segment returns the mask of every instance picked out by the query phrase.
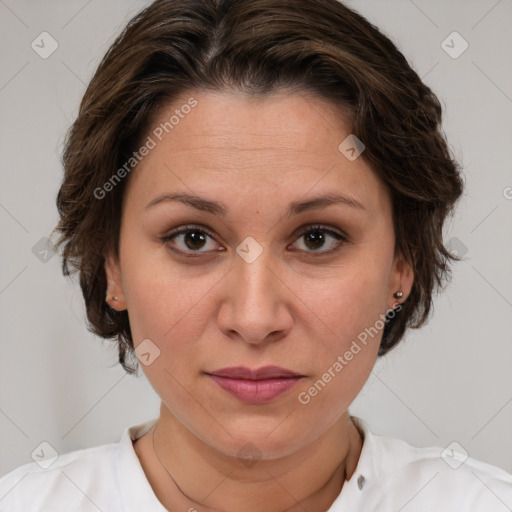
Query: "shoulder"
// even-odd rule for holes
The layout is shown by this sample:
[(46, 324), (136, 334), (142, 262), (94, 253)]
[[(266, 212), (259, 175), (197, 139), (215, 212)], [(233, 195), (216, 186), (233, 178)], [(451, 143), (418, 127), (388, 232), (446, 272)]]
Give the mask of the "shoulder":
[[(50, 459), (39, 464), (35, 462), (20, 466), (0, 479), (0, 509), (12, 512), (28, 512), (44, 510), (83, 510), (104, 509), (101, 505), (111, 505), (117, 485), (116, 478), (116, 466), (117, 444), (106, 444), (101, 446), (75, 451), (61, 455), (48, 466)], [(117, 510), (110, 506), (109, 510)]]
[(367, 469), (372, 475), (365, 490), (369, 498), (378, 501), (379, 505), (375, 510), (414, 510), (418, 512), (425, 510), (468, 512), (509, 512), (512, 506), (512, 474), (498, 467), (470, 457), (460, 445), (450, 445), (446, 448), (436, 446), (426, 447), (415, 447), (403, 440), (378, 436), (371, 433), (365, 424), (365, 435), (368, 441), (368, 449), (367, 458), (373, 458), (371, 469)]
[[(440, 510), (450, 510), (478, 512), (496, 511), (509, 511), (512, 504), (512, 475), (499, 468), (468, 456), (465, 452), (437, 447), (419, 448), (407, 444), (398, 449), (404, 456), (409, 446), (409, 455), (402, 458), (402, 463), (383, 478), (384, 488), (397, 497), (403, 505), (409, 501), (417, 507), (429, 507), (436, 506)], [(388, 446), (392, 456), (394, 444), (391, 442)]]

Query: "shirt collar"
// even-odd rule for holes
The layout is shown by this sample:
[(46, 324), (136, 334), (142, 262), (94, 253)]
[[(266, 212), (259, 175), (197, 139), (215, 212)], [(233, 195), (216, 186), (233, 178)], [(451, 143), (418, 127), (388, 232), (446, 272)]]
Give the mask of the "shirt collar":
[(124, 432), (118, 447), (117, 458), (117, 473), (119, 477), (118, 485), (121, 491), (121, 497), (123, 504), (123, 509), (127, 512), (167, 512), (167, 510), (160, 502), (156, 496), (144, 472), (133, 446), (133, 441), (141, 437), (149, 431), (158, 419), (153, 419), (144, 423), (127, 428)]
[(363, 445), (356, 468), (350, 479), (345, 481), (341, 492), (329, 508), (328, 512), (333, 512), (352, 509), (359, 504), (364, 504), (365, 497), (367, 489), (375, 484), (381, 478), (382, 470), (380, 463), (380, 447), (377, 436), (372, 433), (367, 423), (359, 417), (351, 416), (351, 418), (363, 437)]

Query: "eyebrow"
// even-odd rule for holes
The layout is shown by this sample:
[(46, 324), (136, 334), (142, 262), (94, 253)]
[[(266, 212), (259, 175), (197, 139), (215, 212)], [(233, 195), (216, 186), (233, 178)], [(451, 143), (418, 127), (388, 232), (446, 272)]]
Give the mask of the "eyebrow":
[[(219, 216), (225, 216), (229, 213), (229, 209), (224, 203), (207, 199), (196, 195), (181, 193), (176, 193), (172, 194), (164, 194), (155, 198), (145, 206), (145, 210), (162, 203), (169, 202), (179, 202), (192, 207), (200, 211)], [(336, 204), (345, 205), (357, 209), (366, 210), (363, 204), (353, 197), (337, 194), (324, 194), (302, 201), (295, 201), (290, 203), (288, 207), (287, 217), (300, 214), (308, 211), (315, 210)]]

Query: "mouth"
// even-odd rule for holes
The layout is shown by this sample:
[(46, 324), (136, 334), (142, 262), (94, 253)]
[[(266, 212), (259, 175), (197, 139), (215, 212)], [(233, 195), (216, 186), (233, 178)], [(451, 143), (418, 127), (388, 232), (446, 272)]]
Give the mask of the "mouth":
[(260, 404), (267, 403), (288, 392), (305, 376), (284, 368), (276, 366), (268, 366), (253, 370), (245, 367), (233, 367), (216, 370), (209, 372), (205, 372), (207, 376), (224, 390), (241, 401), (253, 404)]
[(221, 377), (237, 379), (252, 380), (259, 380), (298, 377), (302, 377), (304, 376), (287, 369), (277, 366), (266, 366), (255, 370), (240, 366), (235, 367), (229, 367), (207, 372), (207, 374)]

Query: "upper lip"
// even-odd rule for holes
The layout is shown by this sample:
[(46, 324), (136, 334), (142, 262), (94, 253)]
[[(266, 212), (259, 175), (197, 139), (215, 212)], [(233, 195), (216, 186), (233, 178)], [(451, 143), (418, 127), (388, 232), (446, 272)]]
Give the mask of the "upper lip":
[(267, 366), (252, 370), (252, 369), (245, 367), (240, 366), (236, 367), (228, 367), (208, 372), (208, 374), (222, 377), (238, 379), (255, 380), (259, 380), (275, 378), (292, 377), (301, 377), (302, 375), (287, 369), (276, 366)]

